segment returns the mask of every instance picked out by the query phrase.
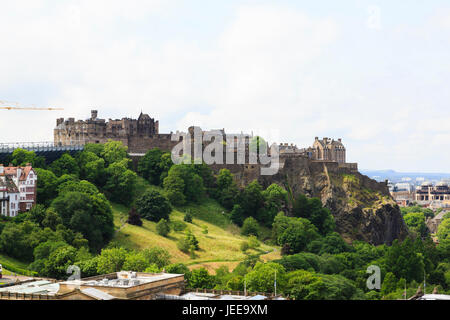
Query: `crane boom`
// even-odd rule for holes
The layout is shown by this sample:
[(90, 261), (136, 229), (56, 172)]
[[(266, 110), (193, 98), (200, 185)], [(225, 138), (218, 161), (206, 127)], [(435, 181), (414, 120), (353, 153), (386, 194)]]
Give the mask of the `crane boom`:
[(29, 107), (14, 107), (8, 106), (4, 107), (0, 106), (0, 109), (15, 110), (65, 110), (62, 108), (47, 108)]
[(39, 107), (34, 107), (34, 105), (28, 106), (23, 106), (20, 104), (16, 102), (5, 101), (0, 100), (0, 109), (13, 110), (64, 110), (63, 108), (59, 108)]

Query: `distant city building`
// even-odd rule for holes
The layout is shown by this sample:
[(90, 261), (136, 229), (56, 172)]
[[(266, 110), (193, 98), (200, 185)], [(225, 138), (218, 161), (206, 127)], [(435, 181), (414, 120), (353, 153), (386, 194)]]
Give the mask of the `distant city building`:
[(431, 201), (450, 202), (450, 189), (448, 184), (444, 182), (437, 183), (434, 187), (431, 182), (424, 182), (416, 188), (415, 200), (419, 202), (420, 201)]
[(30, 163), (23, 167), (12, 167), (14, 166), (5, 167), (0, 163), (0, 215), (14, 217), (20, 212), (29, 211), (36, 202), (37, 182), (37, 176)]
[(407, 206), (414, 201), (415, 196), (414, 195), (414, 191), (412, 185), (408, 183), (399, 183), (395, 184), (391, 184), (389, 185), (390, 189), (390, 192), (392, 196), (399, 206)]

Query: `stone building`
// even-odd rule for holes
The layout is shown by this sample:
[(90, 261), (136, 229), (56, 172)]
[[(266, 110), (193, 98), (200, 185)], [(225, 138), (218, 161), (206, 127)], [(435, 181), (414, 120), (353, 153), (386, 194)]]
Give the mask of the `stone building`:
[(82, 145), (89, 143), (106, 143), (109, 139), (117, 141), (122, 141), (125, 146), (128, 146), (130, 152), (144, 152), (153, 147), (159, 147), (165, 149), (169, 149), (173, 144), (170, 139), (171, 134), (159, 134), (159, 122), (147, 114), (141, 113), (137, 119), (125, 118), (113, 120), (99, 119), (97, 110), (92, 110), (90, 119), (84, 120), (76, 120), (73, 118), (66, 119), (62, 118), (57, 119), (54, 131), (54, 143), (59, 146)]
[(320, 139), (316, 137), (311, 150), (314, 160), (329, 161), (334, 161), (340, 163), (346, 163), (346, 149), (342, 143), (342, 139), (339, 138), (338, 140), (330, 139), (326, 137)]

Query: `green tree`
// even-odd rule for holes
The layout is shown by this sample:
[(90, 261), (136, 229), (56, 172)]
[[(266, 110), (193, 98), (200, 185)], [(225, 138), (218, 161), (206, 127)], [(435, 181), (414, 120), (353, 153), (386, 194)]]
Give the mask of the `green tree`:
[[(183, 164), (179, 164), (171, 167), (166, 178), (164, 179), (163, 186), (172, 204), (177, 205), (183, 205), (187, 201), (199, 202), (204, 197), (205, 189), (202, 178), (196, 173), (195, 165)], [(184, 195), (184, 198), (179, 196)]]
[(441, 242), (447, 239), (450, 239), (450, 219), (444, 219), (441, 223), (438, 228), (437, 235), (440, 242)]
[(89, 242), (89, 246), (95, 250), (99, 249), (109, 241), (113, 237), (114, 229), (112, 211), (110, 204), (102, 194), (91, 195), (79, 192), (70, 191), (64, 193), (56, 198), (52, 203), (52, 207), (62, 219), (63, 225), (76, 232), (80, 232)]
[(53, 198), (54, 198), (56, 194), (57, 182), (57, 177), (52, 171), (38, 168), (35, 168), (35, 171), (38, 177), (37, 182), (37, 202), (46, 206), (48, 206)]
[(192, 270), (189, 280), (188, 286), (191, 288), (198, 288), (211, 289), (215, 286), (214, 277), (210, 275), (209, 275), (208, 271), (203, 267), (200, 268)]
[(228, 169), (221, 169), (217, 177), (216, 182), (217, 187), (216, 196), (217, 199), (221, 205), (230, 210), (232, 209), (238, 195), (239, 191), (231, 173)]
[(163, 248), (155, 247), (152, 248), (143, 250), (143, 253), (147, 259), (150, 264), (155, 264), (158, 268), (162, 268), (170, 264), (171, 256), (167, 250)]
[(245, 216), (248, 217), (250, 216), (257, 217), (258, 210), (263, 207), (264, 203), (264, 198), (262, 192), (262, 186), (257, 182), (259, 181), (255, 180), (248, 184), (240, 196), (240, 203), (239, 203), (243, 210)]
[(287, 245), (289, 248), (288, 253), (290, 254), (300, 252), (306, 249), (307, 245), (314, 240), (317, 240), (320, 236), (317, 231), (317, 229), (309, 220), (302, 218), (296, 218), (286, 217), (280, 212), (274, 220), (273, 229), (273, 233), (278, 244), (281, 246)]
[(136, 173), (128, 169), (128, 159), (124, 159), (121, 161), (112, 163), (106, 170), (107, 179), (104, 188), (105, 192), (109, 199), (113, 199), (117, 202), (124, 204), (130, 204), (133, 198), (134, 193), (136, 186), (137, 177)]
[(66, 153), (65, 153), (58, 159), (53, 162), (50, 166), (50, 168), (57, 177), (59, 177), (65, 174), (71, 174), (77, 176), (79, 175), (79, 169), (78, 165), (76, 161), (70, 154)]
[(242, 208), (239, 204), (235, 204), (231, 212), (231, 221), (239, 226), (242, 226), (243, 223), (245, 218), (244, 216), (244, 212)]
[(257, 221), (252, 217), (249, 217), (245, 219), (241, 230), (241, 234), (246, 235), (246, 236), (251, 235), (258, 236), (259, 232), (259, 226)]
[(398, 282), (395, 276), (392, 272), (388, 272), (385, 276), (382, 283), (381, 291), (382, 295), (386, 295), (397, 290), (397, 282)]
[(412, 212), (404, 215), (404, 220), (409, 229), (415, 231), (420, 236), (424, 238), (428, 233), (428, 229), (425, 222), (425, 217), (424, 213), (420, 212)]
[(100, 274), (106, 274), (121, 271), (125, 262), (127, 258), (127, 251), (123, 248), (112, 248), (110, 249), (102, 249), (101, 253), (98, 257), (97, 266), (97, 272)]
[(67, 246), (62, 246), (51, 252), (47, 260), (45, 260), (44, 269), (44, 274), (49, 277), (59, 279), (63, 279), (67, 277), (67, 271), (68, 267), (74, 264), (76, 260), (77, 251), (74, 247), (65, 245)]
[(128, 271), (143, 272), (147, 269), (150, 265), (147, 258), (146, 257), (142, 252), (132, 252), (127, 255), (125, 260), (123, 264), (123, 269)]
[(276, 273), (276, 278), (277, 288), (278, 292), (282, 292), (286, 284), (286, 273), (284, 267), (279, 264), (272, 262), (265, 263), (257, 262), (253, 270), (248, 273), (245, 277), (247, 283), (247, 287), (249, 291), (265, 292), (270, 293), (274, 292), (275, 275)]
[(185, 222), (192, 223), (193, 220), (192, 215), (190, 212), (191, 211), (187, 211), (185, 214), (183, 219)]
[(137, 199), (136, 204), (138, 214), (143, 218), (152, 221), (156, 222), (162, 219), (169, 220), (169, 215), (172, 209), (168, 200), (163, 194), (156, 190), (151, 189), (145, 192), (141, 197)]
[(127, 158), (127, 151), (128, 147), (123, 145), (122, 141), (116, 141), (108, 140), (108, 142), (104, 144), (103, 151), (101, 152), (101, 156), (105, 161), (108, 166), (116, 162), (123, 162), (123, 160)]
[(163, 168), (161, 166), (161, 159), (163, 152), (158, 148), (154, 148), (146, 152), (143, 158), (141, 158), (138, 164), (138, 171), (137, 169), (138, 174), (147, 180), (154, 185), (159, 185), (161, 181), (160, 180)]
[(161, 219), (156, 225), (156, 230), (158, 234), (164, 237), (165, 237), (169, 234), (170, 230), (170, 226), (166, 219)]
[(334, 219), (329, 209), (324, 207), (323, 206), (321, 200), (317, 198), (308, 199), (305, 195), (301, 194), (295, 199), (293, 206), (293, 215), (301, 218), (305, 218), (312, 222), (317, 228), (320, 234), (324, 235), (333, 231), (335, 227)]

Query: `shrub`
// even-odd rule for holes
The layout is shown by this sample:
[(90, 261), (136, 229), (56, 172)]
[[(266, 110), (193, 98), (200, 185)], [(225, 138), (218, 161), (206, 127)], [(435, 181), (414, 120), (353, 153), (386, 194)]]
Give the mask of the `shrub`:
[(138, 213), (143, 218), (152, 221), (156, 222), (162, 219), (169, 220), (169, 215), (171, 211), (171, 207), (167, 198), (158, 191), (154, 190), (148, 190), (137, 200), (136, 205)]
[(258, 236), (259, 232), (259, 226), (257, 221), (252, 217), (248, 217), (246, 220), (245, 218), (241, 231), (242, 234), (247, 236), (250, 235)]
[(142, 221), (140, 216), (137, 212), (135, 208), (136, 207), (132, 207), (129, 213), (128, 220), (127, 218), (127, 223), (132, 224), (130, 225), (142, 226)]
[(183, 220), (186, 222), (191, 223), (192, 223), (192, 216), (190, 212), (189, 211), (187, 212), (186, 213)]
[(185, 230), (187, 226), (187, 224), (181, 221), (176, 220), (171, 222), (171, 228), (175, 231), (179, 232)]
[(156, 225), (156, 230), (158, 234), (164, 237), (165, 237), (169, 234), (170, 230), (170, 228), (169, 224), (166, 219), (161, 219)]

